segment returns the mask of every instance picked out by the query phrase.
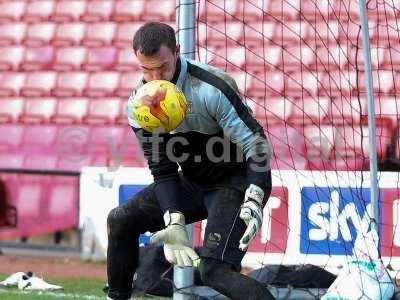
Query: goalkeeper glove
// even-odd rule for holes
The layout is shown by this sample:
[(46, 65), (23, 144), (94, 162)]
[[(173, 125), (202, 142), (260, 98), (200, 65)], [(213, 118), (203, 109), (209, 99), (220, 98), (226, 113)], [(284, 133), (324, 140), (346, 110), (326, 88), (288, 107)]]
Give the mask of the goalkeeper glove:
[(167, 211), (164, 215), (164, 220), (166, 228), (155, 233), (151, 237), (151, 243), (164, 242), (164, 251), (165, 257), (170, 263), (175, 264), (180, 267), (193, 266), (193, 262), (200, 258), (192, 248), (189, 240), (185, 225), (185, 218), (183, 214), (179, 212), (171, 212)]
[(239, 242), (239, 250), (245, 251), (248, 247), (250, 242), (253, 240), (261, 226), (263, 217), (263, 207), (264, 191), (259, 187), (257, 185), (251, 184), (247, 189), (245, 193), (245, 198), (240, 210), (240, 218), (244, 221), (247, 226), (246, 230)]

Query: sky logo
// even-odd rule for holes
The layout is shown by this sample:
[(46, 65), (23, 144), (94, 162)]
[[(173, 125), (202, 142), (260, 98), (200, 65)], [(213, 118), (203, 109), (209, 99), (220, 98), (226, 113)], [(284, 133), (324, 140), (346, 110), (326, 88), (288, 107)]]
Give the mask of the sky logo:
[(323, 187), (305, 187), (301, 190), (302, 208), (301, 221), (300, 252), (306, 254), (322, 254), (337, 255), (352, 254), (357, 231), (365, 231), (369, 229), (372, 209), (370, 202), (370, 192), (369, 188), (349, 188), (339, 187), (335, 188)]

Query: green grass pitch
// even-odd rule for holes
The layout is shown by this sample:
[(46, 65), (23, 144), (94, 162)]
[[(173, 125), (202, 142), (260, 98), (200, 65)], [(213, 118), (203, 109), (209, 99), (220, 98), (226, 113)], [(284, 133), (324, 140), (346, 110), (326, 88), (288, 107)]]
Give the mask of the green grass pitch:
[[(57, 279), (45, 278), (46, 281), (52, 284), (61, 285), (64, 289), (60, 291), (48, 292), (21, 291), (16, 288), (0, 288), (0, 300), (58, 300), (62, 299), (66, 300), (70, 299), (81, 300), (105, 300), (106, 297), (102, 290), (105, 282), (101, 280), (87, 279)], [(132, 299), (143, 300), (153, 299), (158, 300), (166, 300), (172, 298), (150, 297), (136, 297)], [(2, 280), (8, 276), (0, 273), (0, 280)]]

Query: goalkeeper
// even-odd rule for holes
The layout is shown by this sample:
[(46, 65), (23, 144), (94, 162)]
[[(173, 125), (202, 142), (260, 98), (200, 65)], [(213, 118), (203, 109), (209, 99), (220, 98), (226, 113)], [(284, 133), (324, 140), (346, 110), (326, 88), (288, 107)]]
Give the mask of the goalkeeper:
[[(112, 210), (108, 217), (108, 236), (107, 271), (109, 288), (108, 299), (123, 300), (131, 298), (133, 276), (138, 263), (138, 235), (147, 231), (156, 232), (151, 238), (151, 242), (163, 242), (166, 259), (177, 266), (198, 266), (204, 283), (232, 299), (274, 299), (268, 289), (253, 279), (240, 273), (241, 261), (250, 243), (261, 226), (263, 208), (271, 192), (270, 147), (262, 128), (241, 100), (235, 81), (223, 71), (202, 63), (186, 59), (180, 55), (173, 28), (163, 23), (149, 22), (139, 28), (133, 37), (133, 48), (143, 74), (137, 88), (152, 80), (167, 80), (177, 85), (184, 93), (188, 102), (188, 109), (184, 120), (174, 131), (157, 135), (146, 132), (135, 121), (131, 95), (128, 104), (128, 119), (142, 147), (155, 182), (136, 194), (125, 204)], [(191, 247), (185, 225), (207, 218), (203, 247), (199, 258)]]

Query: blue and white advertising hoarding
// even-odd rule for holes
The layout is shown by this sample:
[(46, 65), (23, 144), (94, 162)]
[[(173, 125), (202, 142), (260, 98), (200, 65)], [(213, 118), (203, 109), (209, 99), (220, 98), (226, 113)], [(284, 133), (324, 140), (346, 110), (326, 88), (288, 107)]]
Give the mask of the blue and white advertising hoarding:
[[(370, 224), (369, 218), (371, 210), (368, 172), (359, 172), (277, 171), (273, 170), (273, 188), (271, 196), (264, 210), (263, 226), (244, 259), (243, 265), (256, 267), (260, 264), (299, 264), (310, 263), (323, 266), (337, 266), (343, 263), (347, 255), (351, 255), (357, 232), (367, 230)], [(89, 218), (96, 226), (97, 240), (101, 242), (102, 249), (106, 249), (107, 240), (106, 233), (106, 220), (108, 212), (114, 207), (123, 203), (133, 194), (153, 181), (148, 169), (134, 168), (120, 168), (112, 173), (106, 168), (97, 168), (89, 167), (83, 169), (81, 179), (80, 216), (80, 225)], [(381, 237), (380, 246), (382, 255), (393, 263), (397, 261), (396, 255), (400, 257), (400, 233), (397, 229), (400, 195), (398, 187), (399, 180), (397, 172), (381, 172), (379, 176), (379, 193), (381, 220), (379, 228)], [(194, 244), (201, 245), (205, 222), (194, 225)]]

